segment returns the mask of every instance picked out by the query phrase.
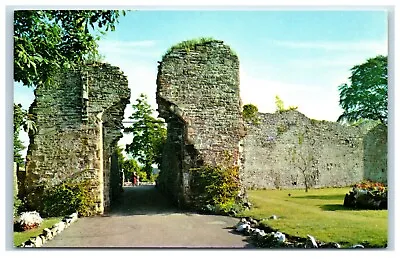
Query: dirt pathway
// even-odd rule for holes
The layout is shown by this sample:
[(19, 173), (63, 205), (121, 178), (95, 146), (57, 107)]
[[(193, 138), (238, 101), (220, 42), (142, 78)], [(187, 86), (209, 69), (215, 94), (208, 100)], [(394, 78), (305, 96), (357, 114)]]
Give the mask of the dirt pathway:
[(124, 192), (119, 202), (116, 202), (111, 212), (107, 215), (80, 219), (42, 247), (114, 247), (177, 248), (254, 248), (246, 241), (246, 237), (233, 233), (231, 229), (239, 220), (224, 216), (204, 215), (183, 212), (176, 209), (160, 194), (154, 186), (140, 186), (136, 187), (124, 187)]

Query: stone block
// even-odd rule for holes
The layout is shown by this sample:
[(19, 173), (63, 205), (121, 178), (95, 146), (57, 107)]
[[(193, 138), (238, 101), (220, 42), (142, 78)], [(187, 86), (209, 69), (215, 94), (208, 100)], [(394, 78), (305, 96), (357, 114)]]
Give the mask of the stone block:
[(46, 238), (47, 240), (51, 240), (53, 238), (53, 234), (51, 230), (47, 228), (45, 228), (42, 233)]

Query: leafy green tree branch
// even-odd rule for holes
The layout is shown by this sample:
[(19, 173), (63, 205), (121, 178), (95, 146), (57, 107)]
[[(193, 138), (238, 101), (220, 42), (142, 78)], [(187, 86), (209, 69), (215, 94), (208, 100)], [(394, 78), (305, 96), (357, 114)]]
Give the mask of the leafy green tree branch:
[(38, 86), (42, 84), (50, 85), (52, 76), (59, 68), (75, 68), (83, 64), (87, 58), (92, 58), (98, 54), (98, 47), (97, 42), (102, 34), (108, 31), (114, 31), (120, 15), (125, 15), (125, 11), (111, 10), (16, 10), (14, 14), (14, 81), (21, 82), (27, 86)]

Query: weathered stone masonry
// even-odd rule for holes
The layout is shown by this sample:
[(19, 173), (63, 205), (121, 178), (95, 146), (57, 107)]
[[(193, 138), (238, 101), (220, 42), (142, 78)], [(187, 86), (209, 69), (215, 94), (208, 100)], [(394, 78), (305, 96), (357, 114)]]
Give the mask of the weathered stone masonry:
[(58, 75), (50, 89), (39, 87), (35, 90), (35, 100), (30, 109), (35, 118), (37, 133), (30, 137), (30, 143), (27, 156), (27, 173), (24, 185), (29, 204), (34, 208), (39, 206), (41, 187), (50, 188), (67, 180), (79, 181), (90, 179), (92, 183), (92, 190), (97, 202), (95, 212), (102, 213), (109, 208), (112, 198), (120, 192), (121, 184), (118, 167), (110, 160), (118, 141), (122, 136), (121, 129), (125, 106), (129, 103), (130, 93), (126, 76), (116, 67), (105, 64), (94, 63), (78, 71), (69, 71)]
[[(382, 182), (387, 182), (387, 128), (380, 124), (369, 124), (362, 126), (344, 126), (334, 122), (312, 120), (297, 111), (287, 111), (281, 113), (267, 114), (259, 113), (260, 121), (259, 125), (247, 124), (247, 134), (244, 140), (244, 152), (245, 160), (243, 173), (241, 179), (244, 185), (249, 188), (304, 188), (302, 176), (291, 161), (291, 156), (288, 151), (294, 148), (305, 151), (304, 157), (313, 156), (316, 162), (309, 168), (318, 171), (319, 176), (315, 187), (348, 186), (365, 179), (369, 179)], [(302, 144), (299, 144), (299, 137), (302, 137)]]
[(158, 68), (157, 85), (157, 99), (159, 116), (164, 118), (167, 124), (167, 139), (158, 183), (162, 189), (171, 196), (174, 201), (181, 205), (190, 204), (190, 169), (198, 167), (204, 164), (211, 165), (241, 166), (242, 155), (240, 146), (241, 140), (244, 135), (244, 130), (241, 112), (241, 104), (239, 92), (239, 64), (238, 57), (232, 53), (231, 49), (220, 41), (212, 41), (196, 45), (190, 50), (174, 49), (165, 55)]

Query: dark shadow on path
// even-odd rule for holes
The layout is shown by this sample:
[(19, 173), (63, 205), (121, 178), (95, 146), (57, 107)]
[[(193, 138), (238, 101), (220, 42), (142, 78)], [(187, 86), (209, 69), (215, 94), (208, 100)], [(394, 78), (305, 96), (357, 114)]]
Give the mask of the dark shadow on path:
[(247, 236), (242, 233), (235, 231), (235, 227), (234, 227), (223, 228), (225, 229), (229, 229), (229, 231), (227, 231), (231, 234), (236, 235), (243, 237), (243, 239), (242, 240), (247, 243), (244, 248), (250, 248), (254, 249), (255, 248), (260, 248), (255, 245), (253, 240), (252, 240), (251, 236)]
[(119, 216), (142, 215), (167, 214), (182, 212), (182, 211), (176, 208), (168, 198), (163, 195), (154, 185), (143, 185), (141, 186), (135, 186), (123, 187), (124, 191), (118, 199), (119, 200), (114, 201), (108, 216)]

